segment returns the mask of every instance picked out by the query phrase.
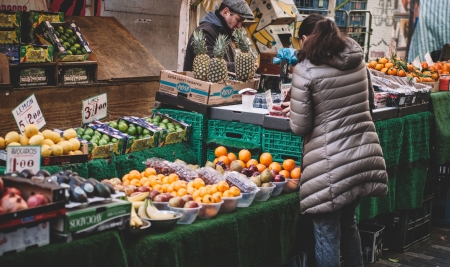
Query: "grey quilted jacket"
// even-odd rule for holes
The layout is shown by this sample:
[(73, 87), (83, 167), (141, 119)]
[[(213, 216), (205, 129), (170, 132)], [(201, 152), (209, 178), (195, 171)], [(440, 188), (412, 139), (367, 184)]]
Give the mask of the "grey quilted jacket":
[(351, 203), (358, 197), (373, 196), (384, 196), (387, 192), (387, 173), (382, 151), (369, 108), (369, 95), (374, 93), (368, 77), (361, 47), (353, 40), (348, 38), (347, 47), (342, 53), (325, 64), (317, 66), (312, 64), (309, 60), (302, 61), (295, 67), (292, 81), (290, 125), (292, 130), (295, 134), (303, 136), (303, 167), (300, 183), (301, 213), (322, 213), (336, 211)]

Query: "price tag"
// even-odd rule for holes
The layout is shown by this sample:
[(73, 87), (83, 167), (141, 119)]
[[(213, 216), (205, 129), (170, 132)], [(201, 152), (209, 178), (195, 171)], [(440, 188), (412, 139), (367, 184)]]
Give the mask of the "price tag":
[(397, 42), (392, 37), (391, 40), (389, 47), (388, 54), (388, 58), (391, 58), (396, 52)]
[(269, 111), (271, 111), (273, 106), (273, 102), (271, 90), (270, 89), (265, 92), (266, 103)]
[(85, 124), (89, 123), (96, 120), (99, 120), (106, 117), (107, 115), (107, 94), (105, 93), (85, 100), (83, 100), (82, 105), (82, 123)]
[(26, 125), (31, 124), (35, 125), (40, 129), (45, 126), (46, 123), (43, 115), (34, 94), (33, 94), (20, 104), (12, 111), (13, 115), (21, 133), (23, 133)]
[(40, 170), (41, 160), (41, 146), (12, 146), (7, 148), (6, 172), (12, 172), (16, 171), (20, 172), (25, 169), (30, 169), (34, 174)]
[(425, 55), (425, 59), (428, 65), (429, 66), (433, 66), (434, 64), (434, 63), (429, 52), (428, 51)]
[(422, 71), (422, 67), (419, 56), (417, 56), (412, 63), (413, 63), (413, 66), (417, 68), (421, 71)]

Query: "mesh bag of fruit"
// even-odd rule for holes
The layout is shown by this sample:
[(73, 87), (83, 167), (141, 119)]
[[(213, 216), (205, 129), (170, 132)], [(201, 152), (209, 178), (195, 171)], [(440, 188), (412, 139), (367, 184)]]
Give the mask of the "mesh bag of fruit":
[(256, 192), (259, 190), (255, 183), (248, 179), (245, 175), (235, 171), (230, 171), (232, 172), (227, 172), (224, 177), (226, 181), (230, 186), (234, 186), (238, 187), (241, 191), (242, 192), (247, 193), (251, 193)]
[(198, 170), (198, 177), (202, 179), (205, 183), (207, 185), (212, 185), (225, 180), (224, 176), (221, 173), (210, 167), (203, 167)]
[(189, 182), (194, 180), (194, 179), (198, 177), (198, 173), (185, 164), (183, 163), (178, 162), (174, 162), (170, 164), (170, 168), (172, 169), (174, 173), (176, 173), (181, 180), (184, 180)]
[(154, 157), (148, 159), (142, 164), (145, 164), (148, 169), (149, 167), (155, 169), (158, 174), (168, 175), (171, 173), (175, 172), (175, 170), (171, 168), (172, 163), (166, 160), (160, 158)]

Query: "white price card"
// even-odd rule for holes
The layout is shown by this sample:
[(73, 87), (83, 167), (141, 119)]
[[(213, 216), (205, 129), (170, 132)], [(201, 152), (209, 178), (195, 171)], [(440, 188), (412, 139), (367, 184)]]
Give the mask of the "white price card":
[(421, 62), (419, 56), (417, 56), (412, 63), (413, 63), (413, 66), (417, 68), (421, 71), (422, 71), (422, 67)]
[(99, 120), (106, 117), (107, 115), (107, 94), (105, 93), (85, 100), (83, 100), (82, 105), (82, 123), (85, 124), (89, 123), (96, 120)]
[(265, 92), (266, 103), (269, 111), (271, 111), (273, 106), (273, 102), (271, 90), (270, 89), (266, 91)]
[(30, 169), (34, 174), (40, 170), (41, 160), (41, 146), (11, 146), (7, 148), (6, 173), (17, 171), (20, 172), (25, 169)]
[(26, 125), (31, 124), (35, 125), (40, 129), (45, 126), (46, 123), (42, 112), (39, 106), (34, 94), (33, 94), (20, 104), (12, 111), (13, 115), (21, 133), (24, 133), (24, 129)]

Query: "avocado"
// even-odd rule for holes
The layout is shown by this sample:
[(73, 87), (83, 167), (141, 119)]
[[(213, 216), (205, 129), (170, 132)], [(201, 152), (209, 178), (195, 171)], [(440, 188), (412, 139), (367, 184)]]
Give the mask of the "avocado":
[(83, 203), (88, 201), (87, 196), (85, 192), (80, 186), (76, 185), (70, 185), (70, 191), (69, 189), (70, 197), (70, 201), (75, 202)]
[(81, 180), (80, 182), (77, 178), (73, 177), (70, 177), (69, 180), (69, 185), (74, 185), (78, 186), (81, 185)]
[(25, 169), (21, 171), (21, 173), (24, 178), (31, 179), (34, 175), (34, 174), (31, 170)]
[(94, 178), (89, 178), (88, 177), (87, 182), (89, 182), (94, 186), (100, 182)]
[(95, 196), (95, 193), (94, 186), (90, 183), (86, 181), (87, 182), (83, 182), (80, 187), (81, 187), (86, 194), (88, 198), (91, 198)]
[(41, 176), (41, 175), (45, 177), (48, 177), (52, 175), (46, 170), (39, 170), (36, 174), (36, 176)]
[(111, 184), (104, 182), (100, 183), (102, 184), (107, 187), (108, 187), (108, 188), (110, 192), (110, 194), (114, 194), (116, 193), (114, 188)]
[(58, 185), (59, 184), (61, 185), (63, 183), (67, 184), (71, 181), (70, 180), (67, 176), (58, 174), (59, 175), (55, 175), (57, 178)]
[(110, 193), (109, 188), (104, 186), (103, 184), (99, 183), (98, 183), (94, 186), (95, 188), (95, 196), (106, 198), (110, 198)]

